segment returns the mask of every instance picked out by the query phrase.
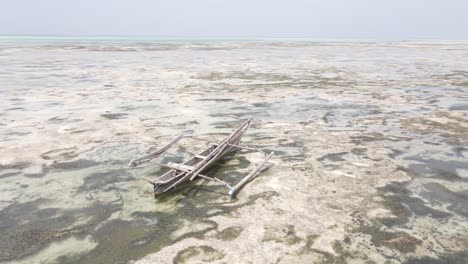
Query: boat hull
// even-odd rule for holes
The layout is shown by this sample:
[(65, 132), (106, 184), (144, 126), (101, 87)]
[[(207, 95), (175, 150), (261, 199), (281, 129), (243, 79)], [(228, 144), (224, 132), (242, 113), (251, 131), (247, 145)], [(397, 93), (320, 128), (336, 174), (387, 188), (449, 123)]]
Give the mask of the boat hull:
[(189, 169), (185, 170), (184, 168), (197, 168), (197, 165), (202, 165), (206, 170), (214, 163), (233, 150), (240, 142), (244, 134), (250, 125), (251, 120), (250, 119), (242, 125), (222, 141), (221, 142), (227, 143), (219, 155), (215, 155), (215, 158), (211, 158), (207, 161), (205, 157), (210, 157), (210, 154), (215, 151), (222, 143), (209, 145), (209, 147), (193, 157), (179, 165), (182, 169), (172, 169), (167, 172), (152, 182), (154, 189), (154, 196), (158, 197), (169, 190), (167, 189), (176, 184), (181, 184), (190, 180), (190, 177), (186, 177), (191, 170)]

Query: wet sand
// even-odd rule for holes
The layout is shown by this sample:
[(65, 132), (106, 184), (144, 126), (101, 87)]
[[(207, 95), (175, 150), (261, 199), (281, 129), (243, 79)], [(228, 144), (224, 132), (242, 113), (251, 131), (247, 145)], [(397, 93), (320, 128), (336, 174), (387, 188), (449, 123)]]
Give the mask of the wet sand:
[[(195, 261), (219, 263), (438, 263), (468, 263), (468, 42), (382, 42), (376, 43), (264, 42), (142, 43), (120, 42), (23, 42), (3, 40), (0, 44), (0, 256), (0, 263), (191, 263)], [(163, 144), (184, 130), (194, 130), (199, 137), (221, 139), (248, 117), (255, 117), (255, 122), (246, 135), (244, 144), (276, 152), (271, 167), (250, 183), (232, 201), (224, 188), (205, 181), (192, 182), (157, 200), (153, 199), (151, 186), (141, 179), (162, 172), (153, 166), (127, 169), (128, 160), (146, 153), (146, 148)], [(243, 152), (219, 164), (210, 172), (225, 180), (236, 182), (264, 158), (260, 154)], [(205, 146), (202, 142), (187, 140), (167, 154), (163, 160), (179, 161)]]

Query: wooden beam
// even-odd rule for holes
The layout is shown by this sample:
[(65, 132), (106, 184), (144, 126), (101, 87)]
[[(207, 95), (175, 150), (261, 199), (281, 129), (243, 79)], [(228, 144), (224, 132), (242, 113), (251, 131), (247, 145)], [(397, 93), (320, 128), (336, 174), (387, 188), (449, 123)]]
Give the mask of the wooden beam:
[(264, 161), (251, 172), (245, 177), (229, 191), (229, 194), (232, 198), (235, 194), (239, 189), (241, 187), (257, 174), (268, 160), (274, 155), (274, 152), (271, 152), (264, 160)]
[(134, 159), (130, 161), (129, 166), (132, 167), (138, 166), (138, 165), (149, 161), (161, 155), (162, 154), (175, 144), (182, 138), (187, 136), (186, 134), (182, 133), (176, 137), (167, 144), (161, 148), (149, 154), (144, 156), (137, 159)]

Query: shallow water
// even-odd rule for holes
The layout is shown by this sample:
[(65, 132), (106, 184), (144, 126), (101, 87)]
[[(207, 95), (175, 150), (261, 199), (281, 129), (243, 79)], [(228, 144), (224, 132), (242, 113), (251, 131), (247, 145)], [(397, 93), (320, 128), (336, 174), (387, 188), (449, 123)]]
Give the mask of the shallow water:
[[(122, 263), (139, 260), (143, 263), (210, 261), (215, 262), (295, 263), (362, 262), (414, 263), (466, 261), (468, 254), (468, 165), (468, 44), (463, 42), (221, 42), (167, 42), (69, 41), (65, 42), (2, 40), (0, 50), (0, 263)], [(145, 153), (147, 146), (163, 144), (182, 131), (192, 130), (201, 137), (221, 139), (247, 117), (257, 118), (244, 140), (245, 144), (277, 152), (270, 168), (245, 187), (234, 200), (229, 199), (222, 187), (201, 181), (188, 184), (155, 201), (150, 185), (141, 179), (163, 172), (152, 166), (128, 169), (128, 160)], [(218, 165), (209, 173), (235, 183), (263, 158), (254, 153), (240, 153)], [(204, 143), (187, 140), (163, 159), (179, 161), (203, 147)]]

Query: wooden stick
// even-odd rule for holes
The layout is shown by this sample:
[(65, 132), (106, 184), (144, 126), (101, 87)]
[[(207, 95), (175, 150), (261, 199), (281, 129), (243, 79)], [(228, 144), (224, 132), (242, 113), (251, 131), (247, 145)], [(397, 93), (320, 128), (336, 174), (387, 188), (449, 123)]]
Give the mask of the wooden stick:
[(271, 152), (264, 160), (264, 161), (251, 172), (245, 177), (236, 185), (229, 191), (229, 195), (232, 197), (233, 197), (240, 187), (244, 185), (246, 183), (253, 177), (257, 174), (264, 165), (274, 154), (274, 152)]
[(213, 161), (217, 159), (220, 155), (224, 153), (224, 149), (230, 144), (232, 139), (236, 136), (239, 136), (240, 133), (244, 134), (246, 130), (250, 127), (251, 122), (253, 118), (249, 118), (248, 120), (243, 123), (240, 127), (233, 132), (219, 144), (213, 152), (208, 155), (207, 159), (206, 159), (200, 162), (201, 166), (201, 167), (197, 165), (198, 168), (193, 171), (186, 176), (186, 177), (191, 174), (190, 180), (193, 180), (196, 176), (199, 173), (205, 169), (210, 163), (210, 161)]
[[(253, 148), (241, 146), (232, 144), (228, 144), (228, 146), (236, 148), (249, 150), (254, 151), (258, 151), (264, 153), (266, 156), (267, 154), (265, 152), (260, 149), (256, 148)], [(191, 136), (187, 136), (188, 138), (192, 138), (192, 139), (204, 141), (217, 144), (218, 142), (206, 139)]]
[(209, 164), (209, 162), (208, 161), (213, 159), (214, 161), (215, 155), (213, 154), (217, 154), (221, 153), (224, 146), (223, 145), (219, 145), (215, 150), (208, 155), (206, 159), (197, 164), (191, 172), (189, 172), (173, 184), (162, 192), (165, 192), (174, 187), (178, 184), (185, 180), (190, 176), (193, 175), (191, 179), (191, 180), (203, 169), (204, 169), (207, 164)]
[(211, 161), (214, 161), (224, 153), (224, 149), (226, 148), (228, 144), (226, 143), (219, 145), (219, 150), (218, 148), (208, 155), (207, 158), (202, 161), (201, 162), (200, 166), (197, 166), (198, 168), (190, 173), (192, 175), (190, 178), (190, 180), (192, 180), (196, 177), (198, 173), (203, 171), (209, 164), (210, 166)]
[(183, 176), (183, 174), (189, 172), (189, 171), (181, 169), (181, 168), (174, 166), (173, 166), (169, 164), (165, 164), (157, 162), (152, 162), (150, 163), (155, 164), (162, 167), (165, 167), (169, 168), (173, 170), (179, 171), (180, 172), (171, 178), (165, 181), (160, 180), (161, 178), (165, 176), (165, 174), (162, 175), (155, 180), (153, 181), (156, 183), (161, 184), (165, 184), (171, 181), (176, 178)]
[(149, 154), (137, 159), (131, 160), (128, 166), (130, 167), (134, 167), (138, 165), (149, 161), (159, 156), (166, 151), (175, 144), (181, 139), (187, 135), (185, 134), (180, 134), (180, 135), (176, 137), (167, 144), (160, 149), (157, 150)]
[(190, 170), (187, 170), (183, 168), (176, 166), (175, 166), (171, 164), (167, 164), (156, 162), (152, 162), (150, 163), (155, 164), (159, 166), (168, 168), (179, 171), (186, 172), (190, 172)]
[(222, 184), (228, 188), (231, 189), (233, 188), (226, 182), (219, 179), (215, 177), (212, 178), (212, 177), (207, 176), (199, 174), (198, 175), (198, 176), (204, 179), (208, 180), (215, 181)]

